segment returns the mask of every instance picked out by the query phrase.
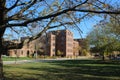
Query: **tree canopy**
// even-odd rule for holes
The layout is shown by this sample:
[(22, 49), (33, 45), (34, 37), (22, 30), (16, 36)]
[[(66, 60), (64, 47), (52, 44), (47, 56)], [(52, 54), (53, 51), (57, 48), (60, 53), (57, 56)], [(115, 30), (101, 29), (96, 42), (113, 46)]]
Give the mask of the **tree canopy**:
[(99, 13), (112, 14), (120, 14), (120, 12), (116, 7), (112, 5), (114, 3), (119, 4), (119, 1), (111, 1), (111, 3), (109, 3), (109, 0), (103, 1), (105, 0), (50, 0), (52, 1), (46, 0), (0, 0), (1, 6), (1, 13), (0, 11), (1, 16), (3, 16), (1, 27), (1, 29), (4, 28), (8, 30), (10, 30), (22, 36), (27, 32), (26, 36), (27, 35), (33, 35), (34, 32), (34, 38), (31, 39), (35, 39), (37, 38), (44, 32), (49, 29), (61, 26), (67, 27), (67, 26), (71, 27), (70, 26), (75, 28), (80, 31), (80, 30), (77, 25), (74, 24), (79, 23), (83, 18), (90, 17), (91, 17), (96, 14), (93, 13), (101, 14)]
[(115, 19), (113, 15), (112, 14), (110, 18), (109, 16), (109, 21), (108, 19), (103, 21), (102, 21), (96, 25), (95, 26), (93, 30), (89, 33), (87, 38), (89, 39), (90, 45), (93, 45), (92, 49), (91, 47), (92, 52), (102, 53), (102, 55), (106, 55), (110, 54), (114, 51), (120, 51), (120, 38), (119, 34), (120, 36), (119, 29), (120, 28), (119, 23), (120, 22), (119, 19), (118, 17), (120, 16), (117, 17), (118, 19)]

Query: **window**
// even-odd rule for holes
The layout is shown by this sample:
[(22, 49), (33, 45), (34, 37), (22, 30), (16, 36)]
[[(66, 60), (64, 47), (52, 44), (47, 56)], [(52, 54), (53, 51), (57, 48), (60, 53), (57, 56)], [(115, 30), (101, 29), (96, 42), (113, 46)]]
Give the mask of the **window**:
[(64, 42), (61, 42), (61, 46), (65, 45), (64, 44)]
[(21, 51), (21, 55), (23, 55), (23, 51)]
[(55, 37), (53, 37), (53, 40), (55, 40)]
[(55, 52), (55, 49), (53, 49), (53, 52)]
[(53, 46), (55, 46), (55, 43), (53, 43)]
[(63, 41), (65, 38), (62, 36), (61, 40)]

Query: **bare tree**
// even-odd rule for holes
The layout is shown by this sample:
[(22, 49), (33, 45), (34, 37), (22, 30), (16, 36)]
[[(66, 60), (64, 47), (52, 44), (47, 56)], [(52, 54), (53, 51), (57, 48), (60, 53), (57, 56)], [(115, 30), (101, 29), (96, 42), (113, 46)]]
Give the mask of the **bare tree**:
[[(67, 24), (69, 26), (73, 25), (79, 29), (76, 23), (80, 22), (81, 20), (82, 19), (90, 16), (90, 17), (96, 14), (102, 14), (100, 13), (109, 14), (120, 14), (120, 11), (113, 6), (112, 4), (115, 2), (119, 4), (119, 0), (109, 3), (113, 0), (0, 0), (0, 80), (3, 80), (3, 66), (1, 56), (3, 53), (4, 48), (3, 39), (4, 34), (7, 29), (10, 29), (14, 31), (19, 34), (22, 30), (23, 31), (28, 33), (33, 32), (36, 27), (40, 27), (40, 30), (32, 36), (31, 37), (29, 40), (37, 39), (40, 36), (46, 31), (49, 29), (61, 26), (65, 26), (66, 28)], [(24, 35), (22, 32), (21, 35)]]

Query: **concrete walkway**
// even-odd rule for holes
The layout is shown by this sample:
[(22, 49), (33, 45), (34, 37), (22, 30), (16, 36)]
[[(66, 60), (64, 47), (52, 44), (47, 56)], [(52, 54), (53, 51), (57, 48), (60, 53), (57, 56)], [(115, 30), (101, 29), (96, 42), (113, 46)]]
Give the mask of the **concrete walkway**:
[(81, 60), (92, 59), (92, 57), (79, 57), (77, 58), (63, 58), (49, 59), (44, 59), (30, 60), (23, 60), (9, 61), (3, 61), (3, 63), (4, 65), (9, 64), (19, 64), (33, 62), (48, 62), (57, 61), (70, 60)]

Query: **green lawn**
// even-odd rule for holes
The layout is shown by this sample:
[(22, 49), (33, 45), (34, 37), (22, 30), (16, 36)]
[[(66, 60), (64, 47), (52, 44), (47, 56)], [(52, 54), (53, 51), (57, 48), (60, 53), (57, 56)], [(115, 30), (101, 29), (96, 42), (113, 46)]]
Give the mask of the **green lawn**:
[(22, 60), (30, 60), (34, 58), (24, 57), (18, 57), (20, 58), (12, 57), (3, 57), (2, 60), (5, 61), (9, 61)]
[(42, 63), (42, 62), (22, 64), (10, 65), (4, 65), (5, 76), (7, 80), (120, 80), (120, 61), (106, 61), (106, 62), (98, 60), (69, 60), (67, 61), (62, 61), (50, 62)]

